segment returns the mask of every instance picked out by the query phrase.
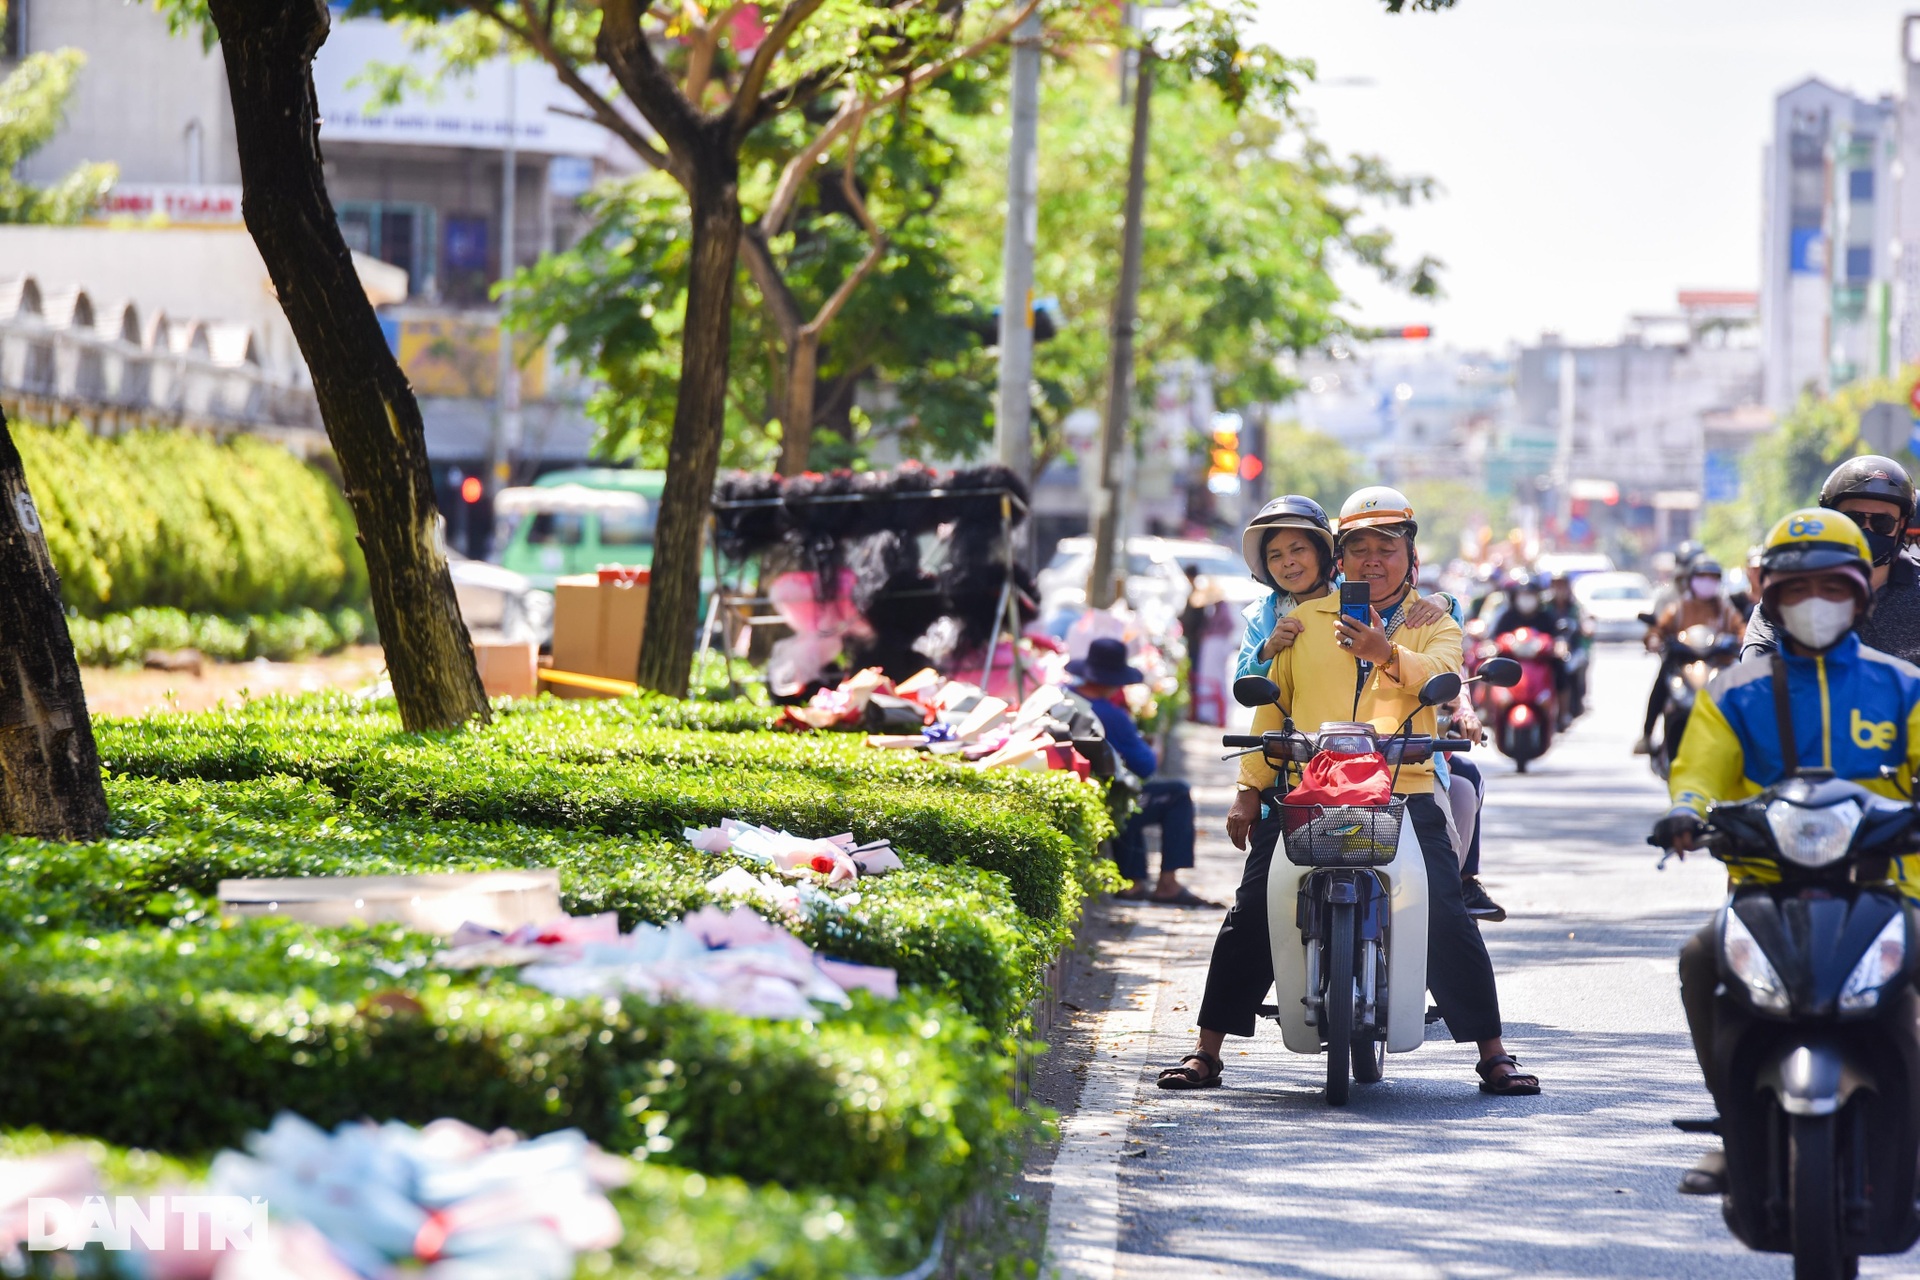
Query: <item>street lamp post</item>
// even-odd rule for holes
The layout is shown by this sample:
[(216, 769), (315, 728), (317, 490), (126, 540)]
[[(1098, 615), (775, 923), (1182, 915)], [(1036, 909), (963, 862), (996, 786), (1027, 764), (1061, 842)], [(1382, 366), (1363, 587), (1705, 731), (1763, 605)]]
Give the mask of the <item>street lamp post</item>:
[(503, 56), (506, 126), (502, 163), (499, 275), (501, 285), (499, 330), (496, 375), (496, 397), (495, 416), (490, 436), (489, 485), (495, 493), (511, 478), (511, 452), (519, 440), (519, 404), (517, 372), (507, 317), (507, 286), (514, 272), (517, 190), (517, 144), (516, 75), (510, 56)]
[(1042, 20), (1037, 7), (1014, 31), (1010, 96), (1011, 121), (1008, 166), (1003, 297), (999, 326), (999, 379), (996, 421), (996, 453), (1000, 461), (1023, 479), (1031, 479), (1032, 459), (1030, 387), (1032, 375), (1034, 258), (1037, 239), (1037, 131), (1041, 58)]

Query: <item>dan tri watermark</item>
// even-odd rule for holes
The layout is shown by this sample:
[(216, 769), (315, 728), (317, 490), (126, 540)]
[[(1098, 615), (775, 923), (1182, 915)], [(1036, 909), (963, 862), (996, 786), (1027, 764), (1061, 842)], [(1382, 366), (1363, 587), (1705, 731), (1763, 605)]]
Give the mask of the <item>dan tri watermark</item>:
[(268, 1246), (268, 1204), (264, 1198), (223, 1195), (179, 1195), (87, 1197), (79, 1204), (56, 1197), (30, 1197), (27, 1202), (27, 1248), (31, 1251), (82, 1250), (95, 1244), (107, 1250), (131, 1250), (138, 1244), (149, 1251), (176, 1250), (247, 1251)]

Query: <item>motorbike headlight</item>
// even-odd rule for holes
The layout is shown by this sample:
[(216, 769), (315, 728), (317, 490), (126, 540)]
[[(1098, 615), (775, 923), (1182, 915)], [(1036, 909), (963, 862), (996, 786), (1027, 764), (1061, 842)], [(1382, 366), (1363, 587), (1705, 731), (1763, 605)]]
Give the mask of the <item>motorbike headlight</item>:
[(1714, 671), (1703, 661), (1695, 661), (1686, 665), (1682, 673), (1687, 686), (1696, 691), (1704, 688), (1711, 680)]
[(1519, 659), (1530, 660), (1539, 657), (1547, 645), (1544, 639), (1537, 634), (1515, 641), (1510, 647), (1511, 654)]
[(1851, 800), (1820, 808), (1806, 808), (1781, 799), (1767, 805), (1766, 817), (1778, 850), (1783, 857), (1801, 866), (1815, 868), (1827, 866), (1844, 856), (1862, 816), (1858, 803)]
[(1906, 943), (1906, 921), (1903, 913), (1895, 916), (1887, 922), (1850, 974), (1839, 996), (1839, 1006), (1842, 1011), (1858, 1011), (1870, 1009), (1876, 1005), (1885, 986), (1900, 974), (1904, 966)]
[(1785, 1012), (1789, 1006), (1789, 999), (1781, 980), (1755, 938), (1736, 913), (1730, 909), (1726, 913), (1723, 934), (1723, 956), (1727, 967), (1745, 986), (1756, 1007), (1775, 1012)]

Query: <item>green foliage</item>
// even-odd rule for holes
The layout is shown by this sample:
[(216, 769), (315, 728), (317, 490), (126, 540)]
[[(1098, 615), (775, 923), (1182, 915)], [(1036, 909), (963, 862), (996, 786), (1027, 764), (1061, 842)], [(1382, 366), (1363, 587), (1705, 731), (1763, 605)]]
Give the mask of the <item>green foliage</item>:
[(215, 660), (240, 661), (256, 658), (287, 661), (328, 654), (360, 642), (371, 630), (367, 614), (349, 606), (324, 614), (303, 607), (290, 613), (232, 619), (215, 614), (190, 614), (171, 608), (139, 608), (98, 618), (69, 617), (68, 626), (78, 660), (82, 665), (103, 666), (138, 665), (147, 651), (192, 648)]
[(86, 59), (82, 52), (72, 48), (28, 54), (0, 83), (0, 223), (73, 223), (86, 216), (117, 180), (118, 170), (113, 164), (82, 164), (50, 187), (35, 188), (16, 178), (18, 165), (48, 142), (64, 123), (64, 108)]
[(107, 439), (78, 427), (46, 428), (13, 425), (67, 606), (89, 618), (150, 605), (233, 616), (362, 605), (367, 597), (366, 571), (345, 499), (325, 476), (275, 444), (242, 435), (224, 444), (181, 431), (141, 431)]
[(753, 1020), (677, 1004), (555, 998), (492, 973), (456, 974), (424, 968), (434, 940), (390, 928), (321, 929), (284, 922), (252, 921), (225, 926), (130, 930), (97, 937), (63, 932), (0, 948), (0, 1014), (10, 1031), (0, 1047), (0, 1124), (59, 1123), (104, 1140), (192, 1153), (235, 1144), (286, 1106), (325, 1126), (362, 1116), (422, 1123), (442, 1115), (534, 1133), (576, 1125), (607, 1146), (703, 1171), (869, 1198), (879, 1188), (901, 1209), (939, 1212), (1022, 1127), (1005, 1089), (1007, 1064), (979, 1027), (948, 1003), (908, 992), (892, 1003), (857, 995), (852, 1010), (831, 1013), (815, 1026)]
[[(107, 783), (115, 836), (86, 846), (0, 837), (0, 936), (59, 929), (109, 930), (156, 923), (188, 924), (218, 911), (213, 899), (222, 878), (397, 874), (535, 866), (560, 872), (563, 905), (571, 915), (616, 911), (623, 927), (666, 923), (716, 901), (704, 885), (730, 866), (763, 869), (745, 858), (703, 854), (677, 839), (592, 836), (524, 826), (389, 818), (357, 808), (318, 785), (280, 776), (244, 783), (170, 782), (114, 777)], [(936, 867), (917, 858), (908, 868), (843, 889), (831, 890), (796, 918), (756, 903), (747, 904), (828, 955), (896, 969), (903, 983), (952, 995), (989, 1029), (1004, 1033), (1022, 1018), (1062, 937), (1019, 913), (999, 877), (965, 866)]]
[(1004, 875), (1021, 910), (1039, 921), (1070, 921), (1083, 892), (1097, 884), (1092, 867), (1096, 847), (1110, 832), (1095, 789), (1059, 774), (1012, 771), (981, 773), (945, 762), (864, 750), (852, 738), (650, 734), (643, 731), (651, 701), (582, 704), (543, 699), (491, 727), (420, 738), (401, 735), (389, 713), (362, 714), (341, 698), (271, 700), (240, 711), (103, 723), (97, 732), (103, 764), (117, 772), (165, 778), (247, 779), (277, 773), (314, 779), (378, 813), (669, 835), (730, 816), (820, 837), (852, 830), (861, 840), (890, 837), (899, 848), (942, 864), (965, 863)]
[[(1366, 225), (1364, 205), (1406, 203), (1428, 195), (1430, 182), (1395, 177), (1376, 158), (1332, 156), (1285, 107), (1292, 82), (1309, 68), (1275, 57), (1249, 85), (1221, 80), (1233, 73), (1224, 27), (1209, 17), (1182, 61), (1163, 64), (1153, 94), (1135, 380), (1143, 396), (1151, 393), (1155, 366), (1187, 357), (1214, 366), (1220, 402), (1227, 407), (1277, 399), (1289, 389), (1275, 369), (1274, 356), (1320, 342), (1341, 327), (1333, 265), (1344, 255), (1413, 292), (1432, 292), (1434, 264), (1398, 265), (1387, 233)], [(1043, 79), (1039, 148), (1046, 174), (1040, 192), (1036, 293), (1057, 297), (1066, 320), (1064, 332), (1035, 349), (1035, 377), (1046, 402), (1040, 421), (1051, 450), (1059, 448), (1058, 425), (1067, 410), (1101, 400), (1109, 357), (1108, 319), (1119, 274), (1118, 197), (1125, 187), (1132, 119), (1119, 105), (1110, 62), (1087, 55), (1062, 62)], [(1006, 134), (1004, 118), (990, 115), (933, 122), (954, 137), (975, 180), (955, 184), (944, 196), (943, 217), (953, 229), (962, 274), (986, 285), (1000, 276)]]
[(1820, 487), (1831, 470), (1844, 459), (1872, 451), (1859, 437), (1860, 416), (1872, 403), (1904, 401), (1917, 373), (1907, 369), (1894, 378), (1860, 380), (1819, 399), (1809, 392), (1767, 433), (1759, 437), (1742, 461), (1742, 490), (1735, 502), (1710, 505), (1704, 516), (1701, 538), (1715, 557), (1728, 566), (1745, 564), (1748, 547), (1761, 540), (1773, 523), (1793, 509), (1816, 504)]
[(1337, 512), (1341, 503), (1358, 485), (1363, 463), (1333, 437), (1291, 421), (1269, 421), (1265, 430), (1264, 456), (1268, 490), (1275, 494), (1297, 493), (1313, 498), (1330, 512)]

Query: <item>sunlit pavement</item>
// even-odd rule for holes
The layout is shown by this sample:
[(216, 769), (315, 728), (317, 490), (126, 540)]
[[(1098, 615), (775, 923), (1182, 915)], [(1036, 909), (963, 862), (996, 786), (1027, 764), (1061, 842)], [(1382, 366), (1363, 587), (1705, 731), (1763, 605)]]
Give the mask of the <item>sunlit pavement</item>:
[[(1352, 1106), (1334, 1111), (1321, 1098), (1322, 1059), (1287, 1053), (1269, 1022), (1255, 1039), (1227, 1041), (1225, 1088), (1185, 1094), (1155, 1090), (1151, 1075), (1189, 1045), (1218, 912), (1133, 906), (1132, 955), (1159, 957), (1146, 1064), (1124, 1115), (1111, 1115), (1119, 1184), (1114, 1276), (1491, 1277), (1788, 1277), (1786, 1257), (1748, 1253), (1723, 1228), (1717, 1201), (1678, 1196), (1673, 1184), (1708, 1140), (1674, 1131), (1670, 1118), (1712, 1113), (1684, 1033), (1674, 955), (1721, 897), (1724, 871), (1698, 857), (1658, 872), (1644, 833), (1664, 807), (1664, 789), (1631, 748), (1655, 665), (1631, 645), (1599, 653), (1589, 714), (1523, 777), (1489, 749), (1479, 754), (1489, 779), (1483, 879), (1510, 919), (1484, 927), (1498, 975), (1508, 1046), (1544, 1083), (1541, 1098), (1493, 1099), (1477, 1092), (1472, 1047), (1453, 1045), (1436, 1025), (1419, 1052), (1389, 1056), (1384, 1083), (1355, 1086)], [(1218, 764), (1217, 731), (1192, 728), (1183, 737), (1204, 831), (1194, 885), (1208, 898), (1230, 899), (1241, 861), (1221, 835), (1231, 767)], [(1915, 1257), (1865, 1260), (1866, 1275), (1915, 1274)]]

